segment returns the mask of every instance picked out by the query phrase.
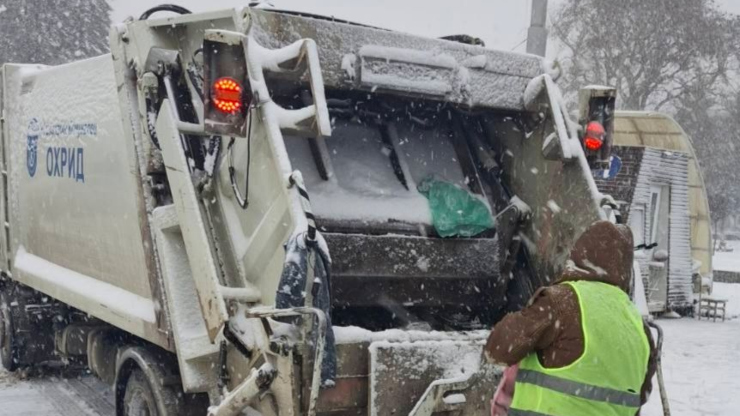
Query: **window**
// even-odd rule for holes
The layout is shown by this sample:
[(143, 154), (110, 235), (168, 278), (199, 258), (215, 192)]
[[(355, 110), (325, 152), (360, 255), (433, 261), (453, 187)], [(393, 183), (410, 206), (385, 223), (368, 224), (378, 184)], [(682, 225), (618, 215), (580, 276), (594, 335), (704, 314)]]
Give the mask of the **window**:
[(629, 225), (632, 231), (634, 240), (634, 245), (636, 246), (647, 243), (645, 240), (645, 209), (644, 205), (638, 207), (634, 207), (630, 213), (629, 221)]
[(650, 208), (651, 212), (650, 219), (650, 244), (655, 243), (657, 239), (657, 233), (659, 221), (660, 209), (661, 194), (662, 190), (660, 186), (652, 186), (651, 189), (651, 197)]

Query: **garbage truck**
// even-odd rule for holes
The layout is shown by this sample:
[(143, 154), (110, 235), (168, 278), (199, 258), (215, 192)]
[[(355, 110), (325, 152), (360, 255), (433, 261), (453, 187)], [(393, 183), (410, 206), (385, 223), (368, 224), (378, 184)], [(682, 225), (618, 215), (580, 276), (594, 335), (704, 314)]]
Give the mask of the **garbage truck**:
[[(614, 218), (614, 201), (597, 190), (589, 167), (602, 162), (609, 145), (609, 102), (595, 89), (588, 97), (586, 120), (571, 120), (555, 83), (559, 69), (541, 57), (488, 49), (469, 35), (431, 39), (308, 14), (246, 7), (199, 14), (164, 5), (110, 29), (110, 54), (57, 66), (5, 63), (0, 78), (1, 139), (0, 234), (0, 356), (7, 369), (57, 362), (83, 366), (114, 387), (117, 415), (380, 415), (485, 414), (502, 369), (480, 359), (489, 328), (507, 312), (520, 308), (537, 288), (556, 280), (578, 235), (596, 220)], [(605, 125), (606, 136), (587, 137), (580, 126), (595, 121)], [(180, 15), (158, 15), (164, 9)]]

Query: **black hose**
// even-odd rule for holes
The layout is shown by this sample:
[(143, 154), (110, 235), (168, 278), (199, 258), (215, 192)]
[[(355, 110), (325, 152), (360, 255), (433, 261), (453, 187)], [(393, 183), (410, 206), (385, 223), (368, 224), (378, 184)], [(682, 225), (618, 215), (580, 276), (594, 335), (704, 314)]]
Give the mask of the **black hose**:
[(185, 8), (177, 5), (167, 4), (164, 4), (151, 8), (146, 11), (140, 16), (139, 20), (146, 20), (155, 13), (162, 11), (167, 11), (183, 15), (187, 14), (191, 14), (192, 12)]
[(249, 187), (250, 175), (251, 153), (251, 137), (252, 125), (251, 110), (249, 113), (247, 121), (248, 125), (247, 132), (247, 158), (246, 169), (245, 190), (244, 197), (239, 190), (236, 178), (236, 170), (233, 163), (233, 147), (235, 143), (235, 139), (233, 136), (227, 146), (228, 158), (228, 170), (232, 189), (239, 205), (243, 209), (247, 209), (249, 202)]

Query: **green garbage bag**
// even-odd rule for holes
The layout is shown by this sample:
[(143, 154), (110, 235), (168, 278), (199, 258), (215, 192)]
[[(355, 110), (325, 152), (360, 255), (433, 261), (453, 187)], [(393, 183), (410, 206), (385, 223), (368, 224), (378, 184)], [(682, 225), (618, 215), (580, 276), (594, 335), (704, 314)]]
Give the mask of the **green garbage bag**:
[(486, 204), (471, 193), (453, 184), (432, 178), (427, 178), (418, 185), (418, 191), (428, 199), (433, 225), (440, 237), (471, 237), (479, 234), (494, 227), (494, 219)]

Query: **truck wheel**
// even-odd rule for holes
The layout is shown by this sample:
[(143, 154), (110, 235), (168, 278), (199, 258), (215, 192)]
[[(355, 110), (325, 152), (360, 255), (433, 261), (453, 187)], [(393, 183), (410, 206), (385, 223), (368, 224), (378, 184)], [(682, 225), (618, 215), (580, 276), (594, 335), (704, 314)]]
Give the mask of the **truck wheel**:
[(185, 395), (173, 386), (165, 386), (161, 385), (160, 380), (152, 380), (147, 377), (143, 371), (139, 369), (134, 369), (130, 375), (125, 388), (125, 392), (123, 402), (123, 416), (177, 416), (191, 414), (189, 407), (198, 407), (196, 406), (187, 406), (185, 402)]
[(126, 385), (126, 389), (124, 399), (124, 416), (160, 416), (156, 404), (156, 400), (152, 389), (141, 370), (134, 370), (130, 376)]
[(4, 291), (0, 293), (0, 360), (4, 368), (9, 371), (15, 371), (18, 367), (18, 357), (14, 333), (14, 325), (7, 293)]
[(116, 416), (201, 416), (206, 414), (209, 403), (207, 394), (184, 393), (182, 386), (176, 356), (153, 346), (148, 347), (139, 345), (124, 347), (118, 350), (118, 360), (115, 385), (116, 403)]

